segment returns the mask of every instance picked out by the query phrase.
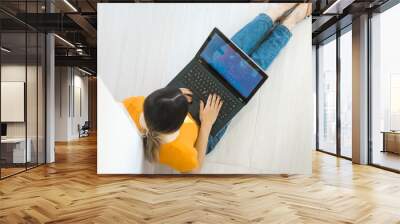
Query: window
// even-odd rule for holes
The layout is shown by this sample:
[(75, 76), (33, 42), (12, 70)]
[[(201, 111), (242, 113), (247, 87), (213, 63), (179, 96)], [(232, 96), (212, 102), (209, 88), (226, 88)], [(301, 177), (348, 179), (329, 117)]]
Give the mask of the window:
[(371, 19), (371, 47), (372, 57), (371, 86), (371, 130), (372, 149), (370, 156), (373, 164), (397, 170), (400, 170), (400, 131), (400, 93), (400, 65), (398, 55), (400, 51), (400, 33), (393, 27), (398, 27), (398, 21), (400, 21), (400, 5), (397, 5), (379, 14), (374, 15)]
[(390, 130), (400, 130), (400, 73), (396, 74), (390, 74), (390, 124)]
[(318, 115), (319, 119), (318, 128), (318, 146), (319, 150), (320, 150), (332, 153), (336, 153), (336, 39), (323, 45), (320, 45), (318, 49)]
[(341, 121), (340, 127), (341, 143), (340, 152), (341, 156), (352, 158), (352, 34), (351, 30), (341, 35), (340, 40), (340, 123)]
[[(45, 47), (46, 41), (45, 34), (33, 28), (28, 27), (6, 14), (0, 12), (0, 16), (5, 21), (9, 21), (8, 25), (0, 28), (0, 72), (0, 92), (1, 90), (0, 104), (2, 135), (2, 142), (0, 145), (0, 178), (4, 178), (37, 166), (41, 164), (45, 163), (45, 60), (46, 56)], [(44, 5), (45, 1), (23, 2), (18, 3), (20, 16), (24, 13), (40, 13), (43, 9), (39, 6)], [(7, 6), (13, 2), (1, 2), (0, 6)]]

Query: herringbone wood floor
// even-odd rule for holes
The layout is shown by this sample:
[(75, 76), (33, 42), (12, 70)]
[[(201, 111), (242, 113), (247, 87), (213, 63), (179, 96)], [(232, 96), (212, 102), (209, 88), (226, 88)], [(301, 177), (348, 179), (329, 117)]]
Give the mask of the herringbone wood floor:
[(375, 168), (366, 166), (352, 165), (349, 161), (316, 152), (314, 156), (312, 177), (298, 176), (277, 176), (273, 175), (257, 176), (242, 175), (234, 176), (195, 176), (185, 177), (157, 176), (96, 176), (96, 139), (92, 137), (79, 141), (57, 145), (57, 163), (40, 167), (7, 179), (0, 181), (0, 223), (178, 223), (387, 223), (400, 223), (400, 175)]

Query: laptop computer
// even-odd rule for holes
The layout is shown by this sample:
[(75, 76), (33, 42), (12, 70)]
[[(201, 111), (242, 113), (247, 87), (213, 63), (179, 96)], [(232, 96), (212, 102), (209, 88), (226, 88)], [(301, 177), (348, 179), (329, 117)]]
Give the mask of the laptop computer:
[(255, 62), (220, 31), (216, 28), (214, 28), (200, 49), (191, 61), (167, 86), (179, 88), (189, 88), (193, 93), (193, 101), (189, 107), (189, 111), (192, 117), (200, 124), (199, 114), (200, 100), (206, 103), (209, 94), (215, 93), (221, 97), (224, 103), (221, 109), (217, 119), (213, 126), (210, 134), (214, 136), (245, 106), (268, 77), (263, 71)]

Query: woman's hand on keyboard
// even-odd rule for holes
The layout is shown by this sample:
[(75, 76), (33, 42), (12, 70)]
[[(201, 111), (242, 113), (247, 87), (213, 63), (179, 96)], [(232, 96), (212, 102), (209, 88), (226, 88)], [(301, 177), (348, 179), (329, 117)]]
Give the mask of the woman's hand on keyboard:
[(193, 95), (192, 91), (186, 88), (179, 88), (183, 95), (184, 95), (190, 104), (192, 101), (192, 95)]
[(203, 101), (200, 102), (200, 109), (199, 113), (200, 115), (201, 125), (207, 127), (211, 129), (212, 126), (216, 120), (218, 116), (220, 110), (223, 104), (223, 102), (219, 96), (215, 94), (210, 94), (205, 105)]

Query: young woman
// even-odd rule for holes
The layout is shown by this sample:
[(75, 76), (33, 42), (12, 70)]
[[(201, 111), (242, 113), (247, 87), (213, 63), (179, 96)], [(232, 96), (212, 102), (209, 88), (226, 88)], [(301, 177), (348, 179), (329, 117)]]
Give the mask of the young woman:
[[(214, 137), (209, 136), (212, 127), (223, 104), (219, 96), (213, 94), (209, 95), (207, 102), (200, 102), (200, 117), (201, 123), (199, 127), (187, 111), (192, 99), (190, 89), (163, 88), (153, 92), (148, 96), (130, 97), (123, 101), (124, 105), (143, 136), (144, 154), (146, 159), (152, 162), (157, 162), (168, 166), (182, 173), (195, 172), (201, 168), (205, 155), (213, 149), (226, 131), (227, 125)], [(291, 30), (296, 24), (309, 15), (310, 4), (273, 4), (267, 12), (259, 15), (233, 36), (232, 41), (253, 59), (262, 69), (267, 69), (274, 59), (291, 38)], [(286, 12), (292, 9), (291, 13), (270, 31), (276, 21)], [(270, 33), (267, 39), (259, 43), (266, 33)]]

